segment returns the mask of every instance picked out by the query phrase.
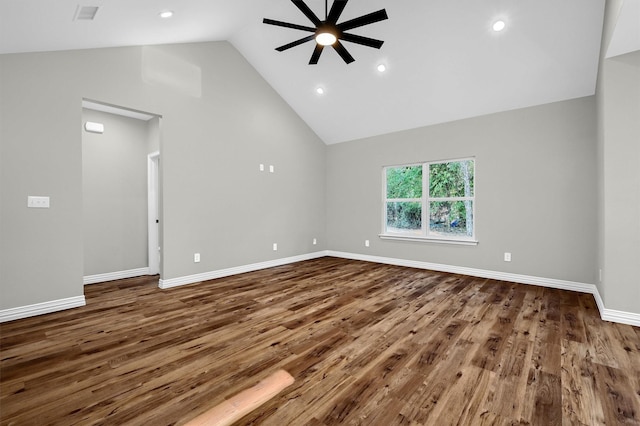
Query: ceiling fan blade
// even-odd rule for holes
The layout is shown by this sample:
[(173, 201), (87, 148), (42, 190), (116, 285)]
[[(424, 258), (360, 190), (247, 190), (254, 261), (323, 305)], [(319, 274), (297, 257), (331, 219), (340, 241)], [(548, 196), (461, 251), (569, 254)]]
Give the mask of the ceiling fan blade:
[(341, 56), (344, 61), (348, 64), (354, 61), (355, 60), (349, 53), (346, 49), (340, 42), (341, 41), (337, 41), (333, 46), (337, 53)]
[(341, 31), (345, 31), (373, 23), (388, 19), (388, 16), (385, 9), (381, 9), (381, 10), (347, 21), (336, 25)]
[(309, 65), (313, 65), (317, 64), (324, 47), (323, 45), (317, 44), (316, 45), (316, 46), (309, 62)]
[(273, 20), (272, 19), (264, 18), (262, 23), (266, 24), (283, 27), (289, 28), (306, 31), (312, 32), (316, 32), (316, 28), (308, 27), (300, 25), (285, 22)]
[(301, 0), (292, 0), (292, 1), (298, 8), (314, 25), (318, 26), (322, 23), (321, 21), (307, 5)]
[(384, 42), (385, 41), (370, 38), (357, 35), (353, 34), (343, 33), (340, 37), (341, 40), (358, 44), (374, 48), (380, 49)]
[(341, 15), (346, 5), (348, 0), (334, 0), (328, 15), (327, 17), (327, 21), (335, 24)]
[(281, 52), (304, 43), (310, 41), (314, 39), (315, 35), (311, 35), (295, 41), (282, 46), (276, 48), (275, 50)]

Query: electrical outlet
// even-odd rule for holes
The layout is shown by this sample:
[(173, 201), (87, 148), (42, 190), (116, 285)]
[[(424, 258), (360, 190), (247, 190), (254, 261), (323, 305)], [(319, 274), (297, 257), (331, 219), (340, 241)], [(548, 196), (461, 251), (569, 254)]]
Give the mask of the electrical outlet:
[(278, 250), (278, 246), (277, 243), (273, 243), (273, 251), (277, 251)]
[(313, 245), (316, 245), (317, 243), (317, 239), (315, 238), (313, 238)]
[(365, 240), (365, 247), (370, 247), (370, 242), (369, 240)]
[(504, 261), (507, 262), (511, 262), (511, 253), (507, 252), (505, 252), (504, 255)]
[(270, 173), (274, 173), (275, 171), (274, 166), (272, 165), (269, 166), (269, 171)]
[(200, 262), (200, 253), (194, 253), (194, 263), (196, 263)]
[(264, 164), (259, 164), (259, 169), (261, 172), (265, 170), (265, 168)]

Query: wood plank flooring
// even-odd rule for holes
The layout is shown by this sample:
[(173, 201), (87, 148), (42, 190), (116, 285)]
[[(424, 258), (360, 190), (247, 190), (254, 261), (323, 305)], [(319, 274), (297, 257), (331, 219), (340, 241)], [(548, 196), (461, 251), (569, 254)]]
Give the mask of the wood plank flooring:
[(278, 369), (285, 369), (296, 379), (294, 384), (237, 423), (245, 425), (640, 425), (640, 328), (600, 321), (592, 295), (464, 276), (327, 257), (167, 290), (157, 289), (157, 280), (145, 277), (86, 286), (87, 307), (0, 324), (0, 425), (179, 425), (256, 383)]

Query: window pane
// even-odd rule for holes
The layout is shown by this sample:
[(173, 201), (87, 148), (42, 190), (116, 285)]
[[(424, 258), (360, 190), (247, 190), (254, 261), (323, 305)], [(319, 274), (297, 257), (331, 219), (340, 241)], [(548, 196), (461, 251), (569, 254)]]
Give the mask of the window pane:
[(456, 237), (473, 237), (473, 201), (459, 201), (451, 202), (447, 201), (445, 202), (431, 202), (429, 208), (429, 230), (431, 235), (447, 237), (455, 236)]
[(422, 166), (406, 166), (404, 167), (386, 168), (387, 199), (400, 198), (422, 198)]
[(417, 202), (387, 202), (387, 215), (386, 232), (415, 234), (420, 235), (422, 232), (422, 220), (421, 216), (422, 212), (421, 203)]
[(429, 194), (431, 198), (448, 197), (472, 197), (474, 194), (474, 160), (465, 160), (465, 161), (431, 164), (429, 166)]

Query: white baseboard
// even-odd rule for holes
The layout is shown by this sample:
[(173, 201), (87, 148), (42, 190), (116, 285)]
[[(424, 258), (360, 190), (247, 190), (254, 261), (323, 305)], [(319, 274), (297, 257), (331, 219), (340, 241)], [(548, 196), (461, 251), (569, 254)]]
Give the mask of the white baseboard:
[(40, 303), (19, 307), (0, 310), (0, 323), (45, 314), (68, 309), (84, 306), (86, 305), (85, 296), (77, 296), (74, 297), (56, 300)]
[(596, 304), (601, 315), (601, 318), (604, 319), (602, 315), (602, 314), (605, 310), (604, 303), (599, 292), (596, 287), (596, 289), (593, 294)]
[(165, 289), (224, 277), (264, 269), (316, 258), (328, 256), (326, 251), (317, 252), (296, 256), (240, 266), (197, 274), (175, 278), (159, 280), (159, 287)]
[(640, 314), (633, 313), (604, 308), (604, 309), (600, 311), (602, 319), (606, 321), (625, 324), (633, 326), (640, 327)]
[[(219, 270), (159, 281), (159, 288), (164, 289), (278, 266), (328, 256), (386, 264), (445, 272), (540, 286), (592, 294), (603, 320), (640, 327), (640, 314), (615, 310), (606, 308), (596, 286), (592, 284), (494, 271), (426, 262), (326, 250), (307, 254), (257, 263)], [(2, 310), (0, 310), (0, 323), (87, 305), (84, 296), (75, 297)], [(144, 275), (148, 275), (148, 268), (141, 268), (132, 270), (84, 277), (84, 284), (89, 284)]]
[(570, 281), (524, 275), (495, 271), (441, 264), (419, 261), (356, 254), (341, 252), (329, 251), (327, 255), (336, 257), (402, 266), (459, 274), (519, 283), (536, 285), (540, 286), (593, 294), (597, 290), (595, 285)]
[(147, 275), (149, 274), (149, 270), (148, 266), (143, 268), (140, 268), (122, 271), (107, 273), (85, 276), (83, 278), (83, 284), (85, 285), (98, 283), (141, 276)]
[(539, 286), (592, 294), (603, 320), (640, 327), (640, 314), (609, 309), (605, 308), (601, 295), (595, 285), (570, 281), (493, 271), (426, 262), (366, 255), (334, 251), (328, 250), (327, 256), (366, 261), (377, 263), (387, 264), (459, 274)]

